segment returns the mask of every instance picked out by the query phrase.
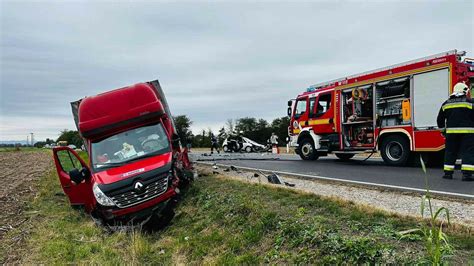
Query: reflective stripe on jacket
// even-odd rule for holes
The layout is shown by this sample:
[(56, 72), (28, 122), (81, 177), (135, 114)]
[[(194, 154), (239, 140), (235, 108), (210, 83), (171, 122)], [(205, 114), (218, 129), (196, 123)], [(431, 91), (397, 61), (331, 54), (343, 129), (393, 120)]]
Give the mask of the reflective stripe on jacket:
[(457, 134), (474, 133), (474, 105), (472, 100), (467, 98), (464, 96), (459, 97), (451, 96), (448, 100), (444, 102), (439, 111), (437, 119), (437, 123), (439, 128), (446, 128), (446, 134)]

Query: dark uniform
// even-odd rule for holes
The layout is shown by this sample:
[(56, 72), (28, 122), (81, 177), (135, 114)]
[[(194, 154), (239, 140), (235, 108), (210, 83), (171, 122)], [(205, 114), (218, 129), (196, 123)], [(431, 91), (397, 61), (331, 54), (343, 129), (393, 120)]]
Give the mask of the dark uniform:
[(212, 133), (211, 138), (211, 154), (213, 154), (213, 150), (216, 149), (217, 152), (220, 153), (218, 141), (218, 140)]
[(462, 161), (461, 169), (463, 173), (463, 181), (474, 181), (471, 174), (474, 173), (474, 105), (472, 100), (463, 95), (460, 96), (452, 95), (448, 100), (444, 102), (440, 109), (437, 119), (438, 128), (446, 128), (446, 141), (445, 150), (444, 171), (445, 173), (444, 178), (451, 179), (454, 172), (456, 158), (461, 157)]

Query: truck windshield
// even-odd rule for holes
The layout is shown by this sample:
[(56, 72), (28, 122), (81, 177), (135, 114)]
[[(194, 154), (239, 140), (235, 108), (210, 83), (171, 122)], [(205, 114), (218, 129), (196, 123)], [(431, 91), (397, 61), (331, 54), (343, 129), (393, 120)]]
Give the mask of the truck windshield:
[(92, 143), (91, 152), (91, 161), (94, 169), (101, 169), (123, 165), (128, 162), (165, 153), (170, 151), (170, 147), (168, 138), (162, 125), (160, 124), (155, 124), (129, 130)]

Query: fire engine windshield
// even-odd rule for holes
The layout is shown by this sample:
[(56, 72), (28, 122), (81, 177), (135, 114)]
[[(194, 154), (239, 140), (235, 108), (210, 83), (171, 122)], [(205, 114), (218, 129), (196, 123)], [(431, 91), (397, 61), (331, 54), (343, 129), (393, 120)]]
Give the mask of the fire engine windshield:
[(168, 138), (162, 125), (160, 124), (155, 124), (129, 130), (92, 143), (91, 152), (91, 161), (94, 169), (101, 169), (123, 165), (128, 162), (165, 153), (170, 151), (170, 146)]

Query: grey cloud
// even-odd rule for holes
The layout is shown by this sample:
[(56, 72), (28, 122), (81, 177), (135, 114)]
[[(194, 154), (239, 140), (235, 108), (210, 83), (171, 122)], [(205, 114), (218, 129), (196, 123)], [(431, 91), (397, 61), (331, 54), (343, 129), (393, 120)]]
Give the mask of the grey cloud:
[[(160, 79), (175, 114), (187, 114), (195, 121), (193, 130), (210, 127), (215, 129), (229, 118), (255, 116), (270, 119), (285, 115), (287, 99), (294, 97), (312, 84), (455, 48), (467, 50), (471, 57), (473, 52), (473, 1), (400, 2), (341, 2), (323, 2), (208, 3), (124, 2), (119, 3), (73, 2), (69, 3), (47, 2), (2, 2), (1, 15), (1, 35), (0, 140), (23, 136), (25, 132), (37, 131), (41, 138), (49, 137), (60, 129), (73, 126), (68, 103), (85, 96), (147, 80)], [(43, 126), (39, 121), (47, 119)]]

